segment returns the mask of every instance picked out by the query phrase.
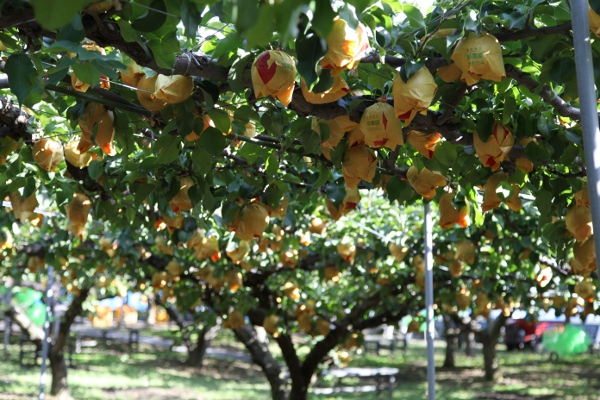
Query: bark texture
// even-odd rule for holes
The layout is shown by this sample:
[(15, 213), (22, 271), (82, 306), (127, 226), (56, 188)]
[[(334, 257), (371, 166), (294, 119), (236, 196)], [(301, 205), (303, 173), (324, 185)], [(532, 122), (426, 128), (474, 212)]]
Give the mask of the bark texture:
[(287, 400), (287, 395), (286, 391), (287, 381), (281, 367), (269, 351), (266, 344), (258, 340), (255, 332), (252, 326), (247, 325), (233, 331), (235, 336), (242, 342), (250, 353), (255, 363), (259, 365), (268, 379), (271, 388), (272, 400)]
[(484, 366), (485, 374), (485, 379), (489, 381), (496, 380), (499, 367), (498, 363), (496, 347), (500, 336), (501, 330), (508, 318), (502, 312), (490, 325), (486, 331), (482, 331), (479, 335), (483, 346)]

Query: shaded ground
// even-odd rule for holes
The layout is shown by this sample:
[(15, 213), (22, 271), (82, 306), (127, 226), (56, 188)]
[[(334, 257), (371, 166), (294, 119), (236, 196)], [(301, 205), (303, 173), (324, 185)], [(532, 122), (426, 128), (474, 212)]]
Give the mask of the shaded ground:
[[(185, 355), (164, 349), (142, 345), (139, 353), (129, 353), (127, 345), (113, 341), (110, 347), (100, 343), (94, 348), (85, 348), (83, 353), (75, 355), (75, 368), (69, 370), (69, 382), (74, 399), (168, 400), (174, 399), (227, 400), (266, 400), (270, 398), (269, 388), (259, 368), (243, 360), (235, 359), (208, 358), (204, 370), (185, 366)], [(502, 379), (492, 383), (483, 380), (482, 358), (480, 354), (472, 358), (457, 353), (457, 369), (436, 369), (437, 399), (541, 400), (552, 399), (600, 399), (600, 356), (584, 354), (551, 362), (548, 355), (525, 352), (505, 352), (499, 345)], [(357, 354), (349, 366), (396, 367), (401, 371), (393, 399), (426, 399), (426, 367), (425, 346), (423, 342), (413, 341), (406, 352), (397, 351), (393, 354), (383, 353), (379, 356), (368, 354)], [(39, 383), (39, 368), (24, 368), (18, 365), (18, 346), (12, 345), (9, 360), (0, 363), (0, 399), (15, 400), (30, 399), (36, 396)], [(215, 353), (241, 352), (241, 347), (233, 339), (230, 331), (222, 331), (216, 342)], [(350, 399), (373, 400), (378, 398), (373, 392), (330, 396), (311, 395), (310, 400), (333, 400)], [(436, 365), (443, 364), (444, 343), (436, 343)], [(366, 382), (347, 380), (344, 384), (363, 384)], [(337, 382), (320, 382), (320, 387)], [(158, 335), (168, 339), (168, 331)]]

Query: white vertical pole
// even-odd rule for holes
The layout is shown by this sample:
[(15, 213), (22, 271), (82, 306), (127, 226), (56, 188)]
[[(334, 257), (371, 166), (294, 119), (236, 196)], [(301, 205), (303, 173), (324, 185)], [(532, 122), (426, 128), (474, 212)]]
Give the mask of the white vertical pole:
[[(10, 339), (11, 330), (12, 324), (12, 320), (7, 314), (4, 319), (4, 355), (6, 360), (8, 360), (8, 347)], [(5, 296), (5, 301), (8, 307), (10, 307), (11, 299), (12, 284), (12, 280), (9, 278), (5, 283), (5, 287), (6, 291)]]
[(428, 388), (428, 400), (435, 400), (436, 396), (435, 391), (435, 372), (434, 349), (434, 342), (435, 328), (434, 324), (433, 293), (433, 241), (432, 237), (433, 223), (430, 211), (430, 206), (429, 202), (425, 202), (424, 209), (424, 228), (425, 250), (425, 285), (426, 319), (426, 332), (425, 330), (427, 345), (427, 366)]
[(53, 291), (54, 269), (51, 265), (48, 268), (48, 277), (46, 291), (46, 320), (44, 326), (44, 340), (42, 346), (42, 358), (40, 382), (40, 388), (38, 400), (44, 400), (45, 396), (44, 390), (46, 374), (46, 366), (50, 341), (50, 318), (52, 314)]
[[(600, 134), (598, 124), (598, 114), (590, 39), (588, 0), (571, 0), (572, 21), (577, 80), (581, 114), (581, 123), (583, 134), (585, 161), (593, 226), (595, 231), (594, 240), (596, 249), (600, 249)], [(600, 270), (598, 272), (600, 278)]]

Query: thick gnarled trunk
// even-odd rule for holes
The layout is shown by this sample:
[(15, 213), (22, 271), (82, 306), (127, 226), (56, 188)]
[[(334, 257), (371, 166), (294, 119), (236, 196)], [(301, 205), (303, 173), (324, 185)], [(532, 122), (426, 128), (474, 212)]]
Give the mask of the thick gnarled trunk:
[[(218, 332), (219, 328), (218, 326), (206, 326), (198, 333), (198, 337), (194, 345), (190, 345), (186, 344), (188, 348), (188, 357), (187, 364), (191, 366), (201, 368), (203, 364), (207, 348), (209, 347), (210, 343), (216, 336)], [(190, 339), (188, 342), (193, 343)]]
[(446, 347), (445, 358), (444, 362), (443, 367), (448, 368), (455, 368), (455, 354), (458, 347), (458, 338), (460, 333), (460, 329), (452, 326), (453, 322), (451, 316), (444, 313), (443, 317), (446, 341)]
[(485, 380), (491, 381), (495, 379), (498, 371), (498, 363), (496, 347), (496, 342), (492, 342), (491, 340), (483, 340), (483, 352), (484, 362)]
[(253, 360), (264, 372), (269, 382), (271, 389), (272, 400), (287, 400), (286, 388), (287, 384), (287, 379), (285, 378), (281, 367), (269, 351), (266, 344), (258, 340), (255, 330), (252, 326), (247, 325), (233, 331), (235, 336), (243, 343), (251, 355)]
[(67, 376), (67, 368), (64, 353), (69, 337), (72, 324), (77, 316), (81, 314), (83, 310), (82, 305), (87, 298), (90, 290), (88, 287), (81, 290), (79, 295), (74, 298), (71, 304), (60, 322), (58, 336), (50, 348), (48, 357), (52, 374), (52, 381), (50, 393), (58, 399), (69, 398)]

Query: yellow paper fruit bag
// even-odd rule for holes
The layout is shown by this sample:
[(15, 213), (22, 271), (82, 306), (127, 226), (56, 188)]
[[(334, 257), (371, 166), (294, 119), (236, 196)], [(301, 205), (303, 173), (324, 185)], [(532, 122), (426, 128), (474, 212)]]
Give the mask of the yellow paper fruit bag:
[(364, 140), (367, 145), (371, 147), (386, 147), (395, 150), (396, 147), (404, 143), (401, 124), (394, 112), (394, 107), (383, 101), (380, 101), (366, 108), (361, 118), (360, 125), (360, 129), (364, 135)]
[(177, 75), (166, 76), (166, 75), (159, 74), (155, 82), (155, 90), (154, 95), (157, 99), (162, 100), (170, 104), (181, 103), (190, 97), (194, 87), (194, 83), (193, 78), (189, 76)]
[(114, 118), (113, 112), (105, 109), (103, 105), (95, 103), (88, 103), (84, 113), (79, 119), (79, 125), (82, 132), (81, 138), (78, 144), (78, 151), (85, 153), (93, 146), (92, 140), (94, 127), (97, 126), (96, 130), (95, 143), (101, 148), (104, 153), (111, 155), (115, 154), (113, 143), (115, 131), (113, 126)]
[(22, 224), (27, 220), (35, 219), (39, 215), (35, 212), (35, 208), (38, 206), (38, 202), (35, 193), (33, 193), (28, 197), (24, 201), (18, 191), (8, 193), (15, 218), (20, 220)]
[(243, 260), (250, 252), (250, 246), (249, 242), (242, 240), (235, 249), (230, 251), (228, 249), (226, 252), (227, 256), (231, 259), (234, 264), (240, 264)]
[(462, 72), (460, 68), (458, 67), (456, 63), (452, 63), (449, 65), (440, 67), (437, 71), (437, 75), (446, 83), (451, 83), (461, 78)]
[(229, 329), (235, 330), (245, 326), (245, 321), (244, 316), (241, 312), (237, 310), (232, 310), (228, 315), (222, 326)]
[(455, 260), (461, 260), (465, 261), (470, 264), (473, 264), (475, 260), (476, 250), (475, 245), (471, 241), (466, 240), (459, 242), (456, 244)]
[(413, 130), (408, 133), (407, 140), (413, 147), (415, 147), (419, 153), (428, 158), (432, 159), (434, 155), (436, 145), (440, 142), (441, 138), (441, 133), (425, 133)]
[(409, 247), (402, 247), (397, 244), (393, 242), (391, 242), (388, 246), (388, 251), (389, 249), (391, 255), (394, 257), (397, 263), (401, 263), (409, 251)]
[(86, 167), (90, 164), (93, 159), (92, 154), (87, 152), (81, 152), (78, 148), (79, 140), (73, 140), (68, 143), (64, 148), (64, 154), (67, 162), (72, 165), (76, 167), (81, 169)]
[(168, 106), (168, 103), (164, 100), (160, 99), (155, 96), (156, 88), (156, 82), (158, 78), (158, 75), (148, 77), (144, 75), (138, 81), (136, 94), (141, 105), (148, 110), (156, 112), (159, 112)]
[(447, 182), (443, 175), (436, 171), (432, 171), (424, 167), (420, 173), (414, 165), (407, 170), (407, 179), (416, 192), (428, 200), (435, 198), (437, 187), (444, 186), (448, 183)]
[(500, 166), (500, 165), (512, 148), (514, 143), (514, 137), (511, 132), (507, 130), (504, 126), (496, 122), (493, 127), (493, 133), (488, 138), (487, 142), (483, 142), (479, 137), (478, 133), (474, 131), (473, 139), (476, 152), (483, 165), (487, 167), (491, 167), (491, 171), (496, 171)]
[(76, 226), (83, 227), (87, 222), (88, 215), (91, 208), (92, 204), (90, 200), (85, 194), (81, 193), (75, 193), (74, 197), (70, 203), (65, 206), (67, 217), (72, 224)]
[(350, 90), (348, 85), (342, 77), (339, 75), (333, 78), (333, 83), (331, 87), (323, 92), (317, 93), (309, 91), (305, 81), (301, 78), (301, 88), (303, 95), (307, 102), (314, 104), (323, 104), (335, 102), (350, 92)]
[(373, 150), (363, 145), (356, 145), (345, 152), (343, 157), (342, 166), (342, 171), (346, 185), (349, 189), (356, 189), (361, 180), (364, 180), (371, 183), (375, 175), (377, 160), (375, 153)]
[(140, 66), (136, 62), (132, 60), (132, 61), (127, 67), (127, 73), (121, 72), (120, 75), (123, 83), (132, 87), (137, 88), (138, 84), (140, 80), (145, 74)]
[(513, 193), (510, 198), (505, 201), (506, 205), (513, 211), (515, 212), (519, 212), (521, 210), (522, 206), (522, 201), (520, 197), (519, 198), (520, 188), (517, 184), (512, 184), (513, 192)]
[(357, 247), (353, 244), (341, 244), (337, 245), (336, 249), (338, 253), (343, 259), (351, 264), (353, 264), (357, 251)]
[(497, 207), (502, 203), (502, 199), (498, 195), (496, 192), (498, 186), (501, 181), (506, 179), (506, 175), (502, 172), (498, 172), (489, 177), (484, 187), (484, 201), (482, 205), (482, 211), (486, 212), (493, 209)]
[(328, 211), (334, 220), (339, 220), (343, 216), (355, 209), (359, 203), (361, 198), (358, 188), (352, 189), (346, 186), (346, 195), (338, 209), (334, 204), (334, 203), (327, 198), (326, 201), (326, 207)]
[(445, 229), (450, 229), (458, 221), (459, 213), (452, 203), (452, 200), (454, 196), (454, 193), (444, 193), (441, 197), (439, 202), (440, 218), (438, 225)]
[(585, 206), (578, 207), (576, 205), (568, 210), (565, 217), (566, 227), (568, 230), (578, 242), (585, 242), (593, 233), (593, 228), (590, 208)]
[(327, 126), (329, 130), (329, 135), (327, 139), (322, 141), (320, 147), (323, 154), (327, 159), (330, 159), (330, 151), (339, 144), (345, 133), (358, 127), (358, 124), (352, 121), (346, 114), (342, 116), (339, 116), (331, 120), (326, 120), (313, 118), (311, 124), (311, 128), (323, 138), (324, 134), (321, 131), (321, 123)]
[(187, 211), (191, 210), (193, 206), (191, 200), (188, 195), (188, 190), (196, 183), (189, 177), (180, 177), (178, 179), (180, 183), (180, 191), (173, 198), (170, 202), (170, 207), (173, 212)]
[(597, 268), (595, 246), (593, 236), (583, 243), (576, 242), (573, 248), (573, 252), (574, 258), (569, 261), (573, 274), (583, 275), (595, 270)]
[(588, 2), (588, 7), (589, 23), (591, 31), (595, 34), (595, 35), (600, 37), (600, 15), (597, 14), (591, 7)]
[(50, 172), (54, 171), (63, 160), (64, 158), (63, 148), (60, 143), (52, 139), (47, 138), (43, 138), (34, 142), (32, 151), (34, 160), (39, 167)]
[(393, 85), (394, 107), (396, 117), (401, 120), (405, 121), (406, 125), (410, 123), (418, 111), (425, 114), (432, 102), (438, 87), (435, 83), (434, 78), (426, 67), (422, 67), (409, 78), (405, 84), (398, 72), (394, 78)]
[(486, 79), (498, 82), (505, 78), (506, 74), (503, 61), (501, 45), (495, 37), (487, 33), (480, 35), (471, 32), (466, 38), (462, 38), (452, 54), (451, 58), (462, 71), (462, 75), (461, 79), (469, 85), (473, 85), (481, 79)]
[(242, 240), (249, 241), (256, 237), (261, 237), (269, 223), (269, 218), (268, 211), (262, 203), (254, 202), (245, 206), (239, 210), (234, 221), (230, 226), (230, 230), (234, 231), (236, 236)]
[(350, 70), (356, 68), (361, 59), (370, 48), (367, 33), (365, 28), (360, 22), (355, 31), (342, 19), (337, 16), (334, 20), (333, 26), (327, 40), (327, 44), (328, 48), (327, 52), (321, 61), (322, 68), (332, 70), (332, 76), (338, 75), (345, 70)]
[(292, 99), (296, 76), (296, 68), (294, 59), (285, 52), (277, 50), (269, 50), (260, 54), (253, 64), (251, 71), (252, 82), (255, 95), (257, 99), (268, 96), (271, 96), (279, 100), (286, 108)]
[(590, 207), (589, 191), (586, 185), (582, 189), (574, 193), (574, 198), (578, 207), (585, 206)]

